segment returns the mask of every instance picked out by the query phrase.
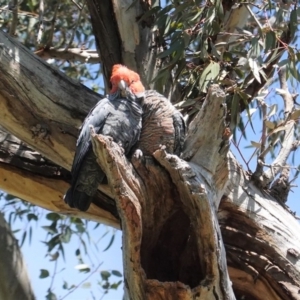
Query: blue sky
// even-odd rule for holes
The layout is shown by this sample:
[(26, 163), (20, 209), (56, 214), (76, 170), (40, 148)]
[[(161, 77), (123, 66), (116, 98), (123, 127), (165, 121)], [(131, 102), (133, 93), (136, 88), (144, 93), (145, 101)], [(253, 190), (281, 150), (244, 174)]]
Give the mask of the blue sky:
[[(96, 299), (99, 300), (102, 292), (97, 283), (100, 279), (99, 272), (105, 270), (118, 270), (123, 273), (122, 268), (122, 262), (121, 239), (122, 235), (121, 231), (116, 231), (114, 243), (107, 251), (103, 251), (109, 243), (112, 233), (111, 229), (103, 225), (94, 230), (95, 222), (90, 222), (89, 227), (89, 231), (92, 240), (97, 241), (106, 231), (110, 231), (98, 244), (98, 251), (92, 244), (87, 244), (90, 256), (84, 255), (82, 248), (81, 251), (84, 262), (89, 265), (92, 271), (101, 264), (100, 268), (87, 281), (92, 285), (86, 289), (83, 284), (64, 299), (71, 300), (93, 300), (92, 292)], [(31, 245), (27, 239), (22, 247), (23, 254), (31, 281), (34, 292), (38, 300), (45, 299), (46, 294), (51, 282), (54, 269), (54, 263), (49, 261), (50, 257), (46, 257), (46, 247), (42, 242), (46, 237), (46, 231), (42, 229), (42, 225), (49, 225), (49, 221), (43, 219), (35, 226), (33, 226), (33, 235)], [(60, 300), (69, 292), (61, 287), (66, 280), (69, 284), (78, 284), (88, 277), (89, 273), (80, 273), (75, 267), (79, 264), (74, 252), (78, 247), (79, 241), (75, 236), (69, 244), (65, 244), (65, 255), (66, 259), (65, 262), (61, 256), (58, 259), (58, 265), (56, 271), (58, 273), (55, 277), (53, 285), (53, 291)], [(122, 299), (123, 293), (123, 289), (121, 285), (117, 290), (112, 290), (102, 299), (109, 300), (113, 300)], [(43, 279), (39, 278), (41, 269), (47, 269), (50, 273), (50, 277)], [(13, 225), (13, 229), (23, 229), (24, 223), (17, 220)], [(123, 278), (114, 277), (113, 283)], [(21, 232), (16, 234), (17, 238), (21, 239)]]

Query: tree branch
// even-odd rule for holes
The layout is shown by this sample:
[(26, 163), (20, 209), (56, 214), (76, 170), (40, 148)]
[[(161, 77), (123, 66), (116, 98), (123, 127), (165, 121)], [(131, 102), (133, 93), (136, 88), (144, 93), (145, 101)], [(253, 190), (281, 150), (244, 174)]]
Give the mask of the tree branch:
[(9, 34), (14, 37), (17, 26), (18, 20), (18, 1), (16, 0), (11, 0), (9, 4), (9, 8), (12, 12), (12, 19), (11, 24), (9, 30)]
[[(280, 94), (283, 99), (285, 111), (285, 118), (284, 122), (281, 126), (285, 132), (284, 138), (282, 143), (281, 148), (276, 158), (271, 165), (265, 165), (264, 162), (263, 157), (259, 157), (258, 164), (262, 164), (252, 176), (255, 182), (257, 182), (259, 186), (265, 188), (269, 187), (270, 184), (275, 178), (282, 170), (286, 164), (288, 158), (293, 149), (294, 135), (294, 130), (295, 120), (291, 119), (291, 115), (294, 109), (294, 101), (292, 96), (289, 92), (286, 80), (286, 70), (283, 66), (279, 71), (279, 79), (281, 87)], [(268, 167), (268, 170), (263, 173), (261, 173), (263, 166)], [(266, 155), (263, 152), (262, 155)]]
[[(36, 166), (28, 172), (29, 160), (31, 158), (42, 161), (46, 158), (53, 162), (60, 167), (49, 164), (54, 168), (64, 168), (70, 170), (74, 154), (78, 128), (87, 113), (101, 97), (82, 85), (71, 80), (62, 73), (47, 64), (31, 53), (11, 37), (0, 31), (0, 54), (1, 58), (0, 71), (0, 125), (22, 141), (16, 141), (10, 134), (7, 140), (7, 132), (1, 133), (2, 149), (2, 161), (7, 165), (1, 164), (1, 172), (6, 181), (0, 181), (0, 188), (23, 199), (52, 210), (66, 213), (75, 212), (67, 207), (63, 202), (62, 197), (69, 186), (64, 178), (48, 179), (43, 172), (48, 168), (40, 167), (40, 176), (33, 175), (40, 166)], [(84, 214), (86, 218), (92, 218), (115, 227), (119, 226), (116, 218), (102, 209), (95, 210)], [(24, 154), (26, 146), (21, 145), (23, 141), (39, 152), (35, 154), (31, 149), (26, 152), (27, 158), (26, 163), (20, 153)], [(100, 206), (102, 196), (97, 196), (95, 200)], [(102, 185), (101, 189), (105, 192), (110, 189)], [(13, 167), (12, 161), (20, 163)], [(52, 203), (48, 199), (54, 199)], [(76, 212), (78, 216), (83, 214)]]
[(89, 63), (93, 64), (100, 63), (100, 59), (97, 50), (92, 50), (76, 48), (70, 48), (66, 50), (65, 48), (61, 48), (57, 49), (53, 47), (48, 48), (50, 49), (42, 49), (35, 52), (35, 54), (45, 60), (52, 58), (53, 58), (70, 61), (79, 61), (83, 63)]
[[(212, 85), (209, 89), (207, 96), (199, 112), (190, 125), (186, 140), (185, 148), (182, 157), (186, 160), (196, 163), (204, 168), (207, 172), (207, 178), (211, 178), (224, 162), (228, 151), (228, 146), (223, 152), (224, 142), (228, 143), (229, 136), (226, 136), (227, 129), (225, 125), (225, 110), (223, 106), (225, 99), (225, 94), (218, 85)], [(219, 188), (222, 190), (224, 184), (221, 179)], [(224, 141), (224, 135), (228, 139)]]
[(225, 245), (230, 277), (233, 281), (234, 290), (237, 297), (243, 296), (259, 300), (263, 300), (267, 298), (278, 300), (295, 300), (299, 298), (300, 279), (299, 275), (300, 263), (300, 246), (299, 233), (300, 227), (298, 222), (293, 215), (279, 204), (271, 197), (261, 192), (251, 181), (248, 175), (242, 169), (233, 156), (229, 154), (229, 183), (219, 209), (218, 216)]
[(44, 18), (44, 10), (45, 6), (44, 4), (44, 0), (39, 0), (39, 21), (37, 37), (37, 43), (38, 45), (41, 44), (43, 33), (45, 31)]
[(100, 98), (102, 97), (86, 88), (82, 85), (73, 81), (59, 71), (47, 64), (31, 53), (19, 43), (4, 32), (0, 32), (0, 53), (1, 57), (0, 72), (0, 125), (4, 127), (7, 131), (19, 138), (24, 142), (55, 163), (67, 169), (70, 169), (75, 148), (77, 133), (77, 129), (81, 124), (84, 117)]
[[(150, 9), (150, 5), (148, 1), (131, 1), (121, 2), (113, 0), (87, 0), (88, 7), (91, 17), (91, 21), (96, 41), (97, 47), (99, 51), (101, 59), (104, 65), (104, 78), (110, 78), (111, 74), (112, 66), (117, 63), (121, 63), (138, 72), (146, 88), (154, 87), (153, 79), (157, 73), (159, 67), (156, 60), (157, 48), (155, 37), (155, 33), (152, 32), (150, 26), (151, 24), (147, 22), (136, 22), (142, 15)], [(114, 13), (112, 18), (112, 11)]]
[[(191, 221), (191, 226), (197, 234), (197, 244), (200, 257), (200, 262), (204, 271), (206, 284), (193, 289), (193, 296), (200, 294), (203, 299), (216, 298), (215, 294), (218, 289), (217, 293), (221, 299), (235, 299), (232, 289), (230, 280), (227, 271), (226, 256), (219, 225), (215, 211), (215, 199), (214, 190), (211, 186), (207, 185), (207, 181), (203, 174), (202, 168), (196, 165), (181, 160), (176, 156), (168, 154), (164, 150), (159, 150), (154, 153), (155, 158), (168, 170), (173, 182), (179, 191), (183, 209)], [(216, 264), (219, 267), (215, 268)]]
[(270, 167), (263, 175), (264, 181), (266, 185), (272, 182), (277, 175), (281, 172), (284, 165), (285, 165), (288, 158), (292, 150), (293, 143), (294, 139), (294, 130), (295, 120), (289, 120), (292, 112), (294, 108), (294, 103), (293, 98), (288, 89), (286, 78), (286, 67), (282, 67), (279, 71), (279, 79), (281, 87), (282, 92), (280, 94), (283, 100), (284, 104), (284, 111), (286, 122), (284, 139), (283, 140), (281, 149), (275, 160), (272, 163)]
[(117, 25), (114, 14), (112, 14), (113, 6), (111, 0), (87, 0), (87, 6), (89, 10), (90, 15), (97, 48), (99, 51), (100, 58), (104, 65), (103, 71), (105, 80), (110, 78), (113, 65), (118, 63), (122, 63), (122, 56), (121, 49), (122, 45), (119, 34)]
[(0, 163), (0, 175), (3, 180), (1, 180), (0, 189), (21, 199), (23, 199), (35, 205), (42, 207), (51, 211), (87, 219), (111, 226), (118, 229), (120, 228), (118, 220), (110, 212), (92, 204), (88, 211), (84, 212), (72, 209), (64, 203), (63, 198), (64, 195), (69, 186), (67, 182), (61, 179), (46, 178), (42, 176), (36, 175), (34, 173), (16, 168), (6, 164)]
[(76, 20), (75, 24), (72, 29), (72, 33), (68, 43), (66, 47), (65, 46), (65, 50), (68, 50), (71, 46), (74, 40), (75, 34), (77, 29), (79, 25), (82, 20), (82, 16), (86, 2), (84, 1), (81, 8), (77, 3), (77, 6), (75, 1), (72, 2), (75, 4), (79, 11), (79, 13)]

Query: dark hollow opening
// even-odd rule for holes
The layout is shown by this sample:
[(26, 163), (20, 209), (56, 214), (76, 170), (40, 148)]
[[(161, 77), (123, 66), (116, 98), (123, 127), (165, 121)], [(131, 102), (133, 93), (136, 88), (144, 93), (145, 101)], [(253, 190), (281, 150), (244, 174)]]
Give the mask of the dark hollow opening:
[[(237, 289), (233, 286), (233, 290), (236, 298), (236, 300), (260, 300), (258, 299), (256, 299), (258, 298), (254, 296), (247, 292)], [(262, 298), (259, 298), (261, 299), (265, 299), (265, 298), (262, 294)]]
[(175, 212), (165, 223), (159, 233), (152, 232), (158, 236), (149, 238), (147, 239), (154, 241), (151, 246), (148, 240), (144, 240), (142, 244), (141, 256), (142, 266), (146, 274), (148, 279), (156, 279), (163, 282), (166, 281), (179, 281), (193, 288), (199, 285), (200, 281), (205, 278), (200, 265), (196, 242), (196, 236), (189, 219), (182, 209)]

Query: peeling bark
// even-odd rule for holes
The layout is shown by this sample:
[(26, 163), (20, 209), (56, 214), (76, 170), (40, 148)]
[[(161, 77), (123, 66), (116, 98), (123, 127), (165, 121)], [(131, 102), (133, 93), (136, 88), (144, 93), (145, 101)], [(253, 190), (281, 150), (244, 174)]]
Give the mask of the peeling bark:
[(64, 48), (59, 48), (52, 47), (48, 48), (45, 48), (37, 51), (34, 53), (43, 59), (46, 60), (50, 58), (54, 58), (63, 60), (72, 61), (79, 61), (83, 63), (87, 63), (92, 64), (100, 63), (100, 58), (97, 52), (97, 50), (93, 50), (77, 48), (68, 48), (67, 50)]
[(230, 277), (233, 282), (233, 287), (237, 296), (244, 296), (248, 299), (262, 300), (267, 299), (299, 299), (300, 283), (300, 254), (299, 223), (292, 214), (275, 201), (271, 196), (261, 193), (253, 184), (248, 176), (237, 163), (234, 158), (230, 155), (230, 183), (221, 202), (218, 214), (223, 238), (225, 244)]
[[(214, 206), (208, 203), (204, 182), (199, 186), (199, 177), (192, 168), (176, 156), (168, 155), (162, 150), (155, 153), (155, 158), (176, 173), (171, 174), (172, 182), (165, 171), (154, 164), (147, 163), (146, 167), (139, 161), (134, 162), (136, 172), (124, 156), (121, 149), (107, 137), (94, 135), (93, 142), (94, 150), (98, 156), (101, 167), (106, 173), (114, 194), (122, 223), (123, 236), (124, 266), (128, 299), (173, 299), (172, 295), (176, 294), (177, 299), (220, 299), (235, 299), (230, 289), (230, 282), (226, 272), (225, 252), (222, 246), (222, 240), (214, 211)], [(160, 184), (165, 188), (162, 196), (161, 189), (152, 189), (153, 183)], [(151, 182), (145, 178), (139, 178), (140, 174), (144, 175), (146, 170)], [(188, 190), (187, 186), (192, 186)]]
[(78, 127), (80, 126), (83, 118), (101, 97), (77, 82), (70, 79), (61, 72), (50, 66), (33, 54), (14, 39), (10, 37), (4, 32), (0, 32), (0, 54), (1, 58), (0, 71), (0, 125), (7, 131), (17, 137), (27, 144), (36, 149), (43, 155), (64, 168), (69, 169), (71, 165), (76, 141)]

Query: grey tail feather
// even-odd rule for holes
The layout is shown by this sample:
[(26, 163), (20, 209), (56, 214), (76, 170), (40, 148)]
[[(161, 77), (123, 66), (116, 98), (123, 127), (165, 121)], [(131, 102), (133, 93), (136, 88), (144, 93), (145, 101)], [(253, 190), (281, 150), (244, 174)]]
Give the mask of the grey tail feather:
[(82, 211), (86, 211), (89, 207), (92, 201), (93, 197), (86, 194), (86, 193), (76, 190), (77, 189), (73, 190), (71, 187), (67, 192), (65, 196), (64, 195), (64, 200), (70, 207), (74, 208), (74, 207)]
[(71, 186), (67, 191), (63, 198), (65, 203), (69, 205), (70, 207), (74, 208), (72, 196), (73, 192), (73, 188)]

